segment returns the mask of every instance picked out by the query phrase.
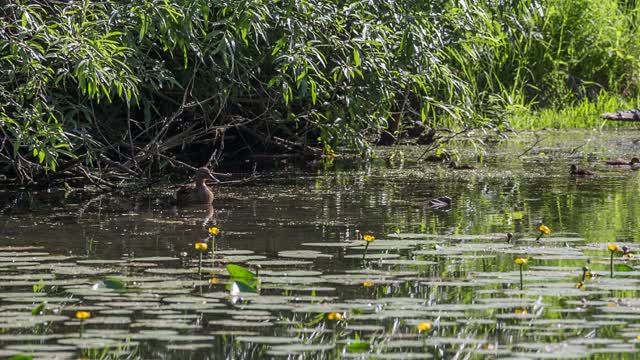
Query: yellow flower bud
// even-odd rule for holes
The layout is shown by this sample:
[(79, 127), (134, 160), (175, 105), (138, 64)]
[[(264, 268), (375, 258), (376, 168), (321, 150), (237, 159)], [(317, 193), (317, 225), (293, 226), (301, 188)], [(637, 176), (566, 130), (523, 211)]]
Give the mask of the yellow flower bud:
[(422, 322), (418, 324), (417, 323), (416, 327), (420, 332), (424, 331), (428, 331), (432, 329), (433, 327), (432, 323), (428, 322)]
[(373, 282), (369, 281), (364, 281), (362, 284), (363, 287), (373, 287), (375, 284)]
[(327, 319), (331, 321), (342, 321), (344, 318), (342, 314), (340, 313), (334, 312), (332, 312), (327, 315)]
[(207, 251), (208, 247), (208, 243), (198, 242), (194, 244), (194, 246), (195, 250), (202, 251)]
[(208, 230), (209, 233), (213, 235), (218, 235), (220, 232), (219, 228), (215, 227), (209, 227)]
[(83, 320), (87, 319), (91, 317), (91, 313), (87, 311), (77, 311), (75, 315), (76, 318), (82, 320)]
[(517, 264), (520, 265), (526, 265), (528, 262), (528, 258), (517, 258), (513, 261)]
[(616, 244), (608, 244), (608, 246), (607, 247), (609, 251), (613, 252), (617, 251), (620, 251), (620, 247)]
[(541, 232), (545, 234), (546, 235), (550, 234), (551, 229), (547, 226), (543, 224), (540, 224), (537, 229)]
[(369, 234), (365, 234), (363, 237), (363, 240), (367, 242), (371, 242), (375, 240), (375, 237), (373, 235)]

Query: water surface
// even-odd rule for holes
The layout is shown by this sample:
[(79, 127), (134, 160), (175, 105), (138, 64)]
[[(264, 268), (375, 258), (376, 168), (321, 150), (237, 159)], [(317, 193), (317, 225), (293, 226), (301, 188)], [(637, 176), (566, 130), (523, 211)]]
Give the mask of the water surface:
[[(463, 162), (476, 161), (477, 170), (451, 170), (446, 164), (415, 161), (422, 149), (413, 147), (381, 149), (373, 161), (339, 161), (302, 167), (278, 162), (262, 165), (261, 178), (250, 184), (219, 186), (213, 208), (175, 208), (171, 191), (164, 188), (133, 194), (101, 194), (94, 191), (0, 192), (0, 356), (24, 353), (46, 358), (98, 357), (104, 353), (113, 358), (185, 358), (318, 357), (430, 358), (490, 354), (496, 357), (603, 357), (617, 353), (634, 358), (640, 317), (635, 299), (640, 285), (636, 260), (615, 253), (616, 277), (609, 279), (609, 242), (635, 248), (640, 220), (640, 172), (604, 165), (603, 160), (640, 154), (639, 131), (543, 132), (537, 147), (533, 136), (525, 134), (507, 141), (486, 144), (482, 152), (469, 140), (461, 140), (458, 155)], [(226, 263), (240, 264), (260, 273), (260, 295), (229, 296)], [(212, 242), (207, 230), (212, 225), (222, 230), (214, 245), (214, 263), (209, 252), (204, 257), (204, 273), (198, 277), (195, 242)], [(570, 162), (592, 170), (598, 175), (584, 179), (569, 176)], [(452, 207), (432, 210), (427, 201), (444, 195), (452, 197)], [(524, 289), (520, 292), (519, 269), (513, 262), (517, 256), (531, 259), (524, 269)], [(584, 265), (600, 275), (578, 290)], [(113, 276), (126, 283), (126, 290), (109, 289), (101, 280)], [(552, 233), (535, 242), (539, 222), (550, 226)], [(365, 242), (358, 237), (366, 233), (376, 236), (362, 262)], [(74, 317), (77, 310), (91, 311), (91, 318), (82, 322)], [(44, 301), (48, 302), (40, 315), (32, 315), (32, 309)], [(420, 331), (417, 324), (431, 323), (432, 330)], [(329, 319), (331, 312), (343, 315), (341, 322)], [(506, 243), (506, 232), (514, 233), (514, 241)]]

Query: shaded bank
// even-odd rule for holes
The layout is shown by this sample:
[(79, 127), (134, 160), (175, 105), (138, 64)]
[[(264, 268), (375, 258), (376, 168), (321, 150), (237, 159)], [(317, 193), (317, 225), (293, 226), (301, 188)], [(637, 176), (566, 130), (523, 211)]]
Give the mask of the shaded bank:
[(437, 136), (443, 127), (459, 131), (479, 128), (503, 132), (510, 127), (506, 121), (513, 111), (566, 106), (579, 99), (592, 99), (604, 93), (637, 98), (640, 51), (637, 41), (639, 9), (635, 2), (578, 0), (526, 2), (383, 1), (374, 3), (321, 1), (305, 2), (231, 1), (213, 4), (207, 1), (163, 1), (144, 0), (132, 2), (2, 2), (0, 14), (5, 25), (0, 32), (0, 117), (2, 136), (0, 147), (0, 172), (22, 182), (39, 181), (55, 172), (84, 177), (96, 183), (111, 184), (154, 176), (172, 168), (215, 164), (257, 153), (295, 153), (310, 157), (328, 156), (347, 149), (367, 155), (371, 144), (381, 140), (392, 144), (406, 128), (419, 122), (436, 149), (445, 136)]

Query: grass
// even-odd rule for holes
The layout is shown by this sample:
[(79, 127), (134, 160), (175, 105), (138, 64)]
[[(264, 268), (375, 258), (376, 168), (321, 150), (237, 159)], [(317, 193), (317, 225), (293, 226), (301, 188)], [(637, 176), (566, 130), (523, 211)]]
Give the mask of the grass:
[(639, 125), (634, 122), (620, 122), (605, 120), (600, 117), (601, 113), (633, 109), (640, 106), (640, 99), (623, 99), (620, 97), (604, 92), (593, 101), (585, 99), (560, 109), (550, 108), (546, 108), (532, 111), (522, 110), (515, 112), (509, 119), (510, 124), (515, 130), (554, 129), (573, 129), (577, 128), (588, 129), (615, 128), (636, 127)]

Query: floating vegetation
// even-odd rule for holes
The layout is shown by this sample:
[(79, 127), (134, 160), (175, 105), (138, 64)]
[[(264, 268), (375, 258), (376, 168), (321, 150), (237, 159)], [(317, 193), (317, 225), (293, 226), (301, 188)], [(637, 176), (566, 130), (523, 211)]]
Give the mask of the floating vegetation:
[[(614, 237), (607, 226), (590, 229), (590, 222), (609, 220), (595, 215), (575, 226), (566, 225), (576, 214), (558, 219), (545, 213), (581, 199), (574, 194), (565, 196), (565, 186), (585, 190), (580, 180), (557, 176), (527, 193), (516, 181), (531, 181), (528, 173), (517, 179), (505, 174), (499, 191), (491, 188), (492, 179), (485, 181), (465, 180), (462, 185), (471, 189), (456, 196), (452, 190), (461, 185), (446, 179), (425, 190), (413, 183), (421, 199), (434, 198), (433, 189), (455, 198), (449, 212), (435, 211), (410, 198), (361, 195), (350, 210), (333, 215), (335, 202), (349, 203), (362, 182), (386, 184), (392, 180), (373, 171), (348, 184), (349, 191), (326, 190), (336, 186), (332, 177), (316, 178), (330, 185), (314, 184), (303, 190), (317, 202), (294, 207), (306, 221), (275, 216), (296, 194), (265, 191), (253, 207), (246, 208), (241, 196), (221, 197), (221, 216), (202, 221), (180, 213), (186, 220), (173, 223), (176, 214), (166, 209), (167, 221), (140, 221), (124, 226), (136, 218), (130, 213), (82, 225), (96, 241), (62, 250), (53, 247), (21, 247), (18, 238), (6, 237), (0, 252), (0, 357), (21, 356), (36, 358), (273, 358), (329, 359), (532, 358), (637, 357), (640, 329), (640, 261), (634, 254), (636, 227)], [(615, 189), (616, 195), (582, 205), (600, 207), (616, 198), (632, 195), (638, 178), (607, 180), (600, 177), (588, 181)], [(375, 230), (376, 236), (354, 230), (362, 207), (370, 222), (357, 225)], [(396, 206), (406, 206), (405, 218), (391, 222), (385, 215)], [(106, 240), (99, 235), (115, 229), (118, 236), (135, 236), (135, 241)], [(487, 199), (516, 208), (497, 212)], [(547, 218), (555, 231), (536, 225), (539, 218)], [(226, 223), (233, 212), (242, 220), (232, 224)], [(2, 232), (15, 232), (16, 226), (4, 226)], [(267, 217), (259, 214), (266, 207), (273, 209)], [(498, 220), (484, 227), (488, 215)], [(38, 226), (24, 227), (25, 231), (37, 231)], [(310, 212), (320, 207), (323, 217)], [(473, 200), (470, 193), (481, 193)]]
[[(59, 272), (65, 262), (47, 268), (38, 265), (48, 263), (48, 254), (39, 252), (34, 273), (21, 273), (17, 269), (0, 276), (5, 288), (13, 291), (0, 294), (0, 326), (3, 330), (76, 327), (76, 339), (60, 335), (31, 335), (27, 337), (0, 337), (0, 341), (9, 344), (3, 350), (35, 355), (46, 349), (39, 342), (50, 344), (49, 350), (72, 353), (88, 349), (104, 349), (115, 352), (122, 348), (134, 353), (144, 341), (167, 341), (166, 350), (201, 351), (212, 348), (211, 340), (235, 339), (237, 346), (266, 346), (266, 353), (272, 356), (283, 354), (321, 354), (330, 351), (343, 351), (347, 354), (371, 354), (383, 358), (420, 358), (418, 351), (452, 351), (461, 344), (469, 344), (485, 353), (527, 357), (543, 348), (521, 342), (507, 349), (497, 349), (489, 338), (460, 338), (468, 329), (503, 324), (503, 331), (540, 337), (558, 336), (572, 346), (558, 356), (564, 357), (579, 349), (594, 353), (593, 343), (581, 343), (568, 333), (562, 334), (558, 329), (597, 329), (614, 326), (632, 333), (640, 328), (635, 322), (640, 316), (632, 308), (606, 299), (610, 292), (640, 291), (640, 280), (626, 277), (605, 282), (586, 267), (554, 265), (558, 258), (579, 263), (584, 257), (594, 259), (592, 265), (597, 266), (598, 256), (622, 253), (620, 246), (584, 246), (583, 250), (565, 247), (563, 242), (546, 237), (544, 245), (530, 245), (526, 242), (497, 243), (482, 236), (462, 236), (432, 239), (426, 244), (414, 234), (396, 234), (397, 240), (382, 240), (378, 242), (402, 243), (395, 251), (385, 245), (370, 254), (376, 243), (365, 234), (360, 241), (366, 242), (362, 254), (351, 254), (355, 246), (336, 247), (339, 253), (325, 254), (316, 250), (279, 251), (278, 258), (248, 261), (247, 266), (211, 262), (211, 268), (203, 268), (201, 258), (210, 250), (206, 243), (196, 243), (197, 262), (190, 261), (177, 268), (167, 267), (174, 258), (167, 257), (121, 260), (102, 259), (98, 261), (67, 259), (75, 267), (92, 265), (91, 272)], [(535, 266), (528, 257), (517, 257), (514, 261), (518, 271), (478, 271), (489, 262), (495, 265), (504, 256), (518, 253), (536, 256)], [(435, 294), (458, 293), (463, 289), (477, 289), (473, 303), (429, 301)], [(344, 259), (367, 259), (366, 267), (356, 261), (347, 269), (328, 271), (316, 266), (337, 256)], [(622, 340), (599, 339), (597, 352), (636, 351)], [(250, 250), (234, 249), (212, 253), (217, 257), (254, 255)], [(357, 296), (349, 299), (318, 294), (336, 295), (358, 286)], [(127, 273), (90, 281), (103, 273), (118, 273), (111, 265), (120, 265)], [(584, 306), (599, 310), (591, 320), (585, 319)], [(358, 340), (338, 341), (342, 332), (358, 335)], [(557, 308), (560, 300), (587, 297), (589, 301), (564, 302), (563, 308)], [(466, 263), (466, 276), (455, 276), (456, 267)], [(556, 319), (545, 317), (558, 311), (572, 318)], [(208, 279), (194, 280), (193, 273), (214, 274)], [(385, 335), (394, 322), (398, 329), (393, 336)], [(321, 336), (310, 343), (307, 334), (333, 334)], [(47, 294), (54, 282), (63, 288)], [(631, 269), (626, 276), (640, 277), (640, 273)], [(438, 270), (442, 263), (449, 263), (450, 270)], [(127, 267), (141, 261), (151, 266)], [(519, 291), (510, 290), (511, 283), (519, 283)], [(63, 276), (82, 281), (65, 283)], [(524, 287), (524, 267), (529, 285)], [(231, 331), (221, 338), (222, 328)], [(585, 242), (579, 238), (572, 238), (573, 243)], [(105, 326), (111, 331), (98, 333)]]

